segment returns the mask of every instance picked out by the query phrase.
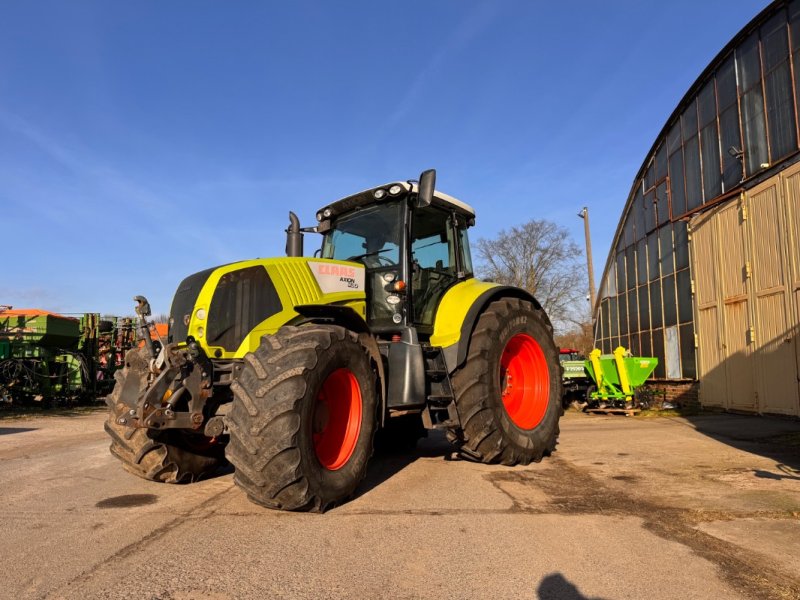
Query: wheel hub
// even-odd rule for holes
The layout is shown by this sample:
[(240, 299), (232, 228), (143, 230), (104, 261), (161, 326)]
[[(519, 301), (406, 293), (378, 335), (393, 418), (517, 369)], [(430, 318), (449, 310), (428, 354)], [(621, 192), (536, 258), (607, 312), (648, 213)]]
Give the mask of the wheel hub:
[(536, 427), (543, 420), (547, 407), (550, 393), (549, 370), (543, 350), (533, 337), (526, 334), (517, 334), (508, 341), (501, 355), (499, 379), (503, 406), (513, 423), (522, 429), (530, 430)]
[(343, 467), (353, 454), (360, 434), (362, 415), (362, 400), (360, 387), (354, 373), (346, 368), (341, 368), (330, 373), (322, 385), (317, 395), (312, 418), (312, 438), (316, 455), (321, 465), (329, 470), (337, 470)]

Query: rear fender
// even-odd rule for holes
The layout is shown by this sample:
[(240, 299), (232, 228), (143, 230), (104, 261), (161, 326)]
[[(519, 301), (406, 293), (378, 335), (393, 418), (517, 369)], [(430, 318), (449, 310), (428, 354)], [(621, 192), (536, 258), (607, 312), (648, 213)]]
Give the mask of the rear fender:
[[(503, 298), (517, 298), (531, 302), (537, 309), (541, 309), (540, 303), (528, 291), (511, 286), (502, 286), (498, 284), (469, 280), (450, 289), (438, 307), (431, 344), (442, 347), (448, 371), (452, 373), (466, 361), (473, 330), (480, 316), (491, 302)], [(462, 290), (458, 290), (461, 285), (465, 286)], [(550, 323), (545, 315), (549, 327)]]

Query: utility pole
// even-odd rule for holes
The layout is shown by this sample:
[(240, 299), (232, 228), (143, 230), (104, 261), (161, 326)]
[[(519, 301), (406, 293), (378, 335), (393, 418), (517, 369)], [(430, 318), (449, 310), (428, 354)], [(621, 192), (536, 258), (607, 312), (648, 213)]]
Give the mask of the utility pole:
[(588, 274), (590, 303), (592, 314), (595, 306), (595, 292), (594, 275), (591, 245), (589, 218), (588, 207), (584, 207), (577, 215), (584, 221), (585, 239), (586, 253)]

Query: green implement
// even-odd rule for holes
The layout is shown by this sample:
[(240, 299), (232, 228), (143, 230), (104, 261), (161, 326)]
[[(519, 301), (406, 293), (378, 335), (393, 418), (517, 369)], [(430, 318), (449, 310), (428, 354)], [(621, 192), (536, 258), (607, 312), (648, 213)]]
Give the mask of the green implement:
[(616, 348), (612, 355), (601, 355), (600, 350), (594, 348), (585, 364), (585, 368), (595, 383), (597, 388), (590, 396), (590, 400), (616, 400), (628, 402), (632, 400), (636, 388), (642, 385), (656, 368), (659, 360), (655, 357), (638, 357), (626, 356), (629, 352), (621, 346)]

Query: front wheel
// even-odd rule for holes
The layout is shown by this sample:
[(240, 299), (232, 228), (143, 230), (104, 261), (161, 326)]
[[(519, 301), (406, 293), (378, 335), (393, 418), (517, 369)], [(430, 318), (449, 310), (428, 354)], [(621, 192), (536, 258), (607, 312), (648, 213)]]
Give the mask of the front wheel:
[(188, 483), (210, 476), (225, 463), (223, 444), (201, 435), (177, 430), (154, 431), (146, 429), (128, 427), (124, 422), (129, 416), (129, 406), (122, 401), (123, 394), (141, 396), (147, 389), (148, 360), (144, 349), (131, 349), (126, 355), (123, 369), (115, 373), (116, 382), (111, 394), (106, 399), (109, 411), (104, 427), (111, 439), (110, 451), (128, 472), (147, 480), (168, 483)]
[(543, 311), (524, 299), (504, 298), (491, 303), (480, 317), (473, 332), (466, 362), (452, 377), (461, 429), (453, 432), (461, 442), (460, 452), (464, 457), (482, 462), (510, 465), (538, 462), (555, 449), (559, 431), (558, 420), (563, 413), (561, 371), (551, 327)]
[(232, 387), (234, 401), (228, 420), (231, 437), (227, 450), (228, 459), (236, 467), (234, 480), (255, 503), (271, 508), (289, 510), (323, 511), (351, 496), (366, 473), (367, 462), (372, 453), (376, 422), (377, 402), (375, 377), (369, 355), (354, 333), (337, 326), (310, 325), (301, 327), (284, 326), (275, 335), (265, 335), (256, 351), (245, 356), (245, 366)]

